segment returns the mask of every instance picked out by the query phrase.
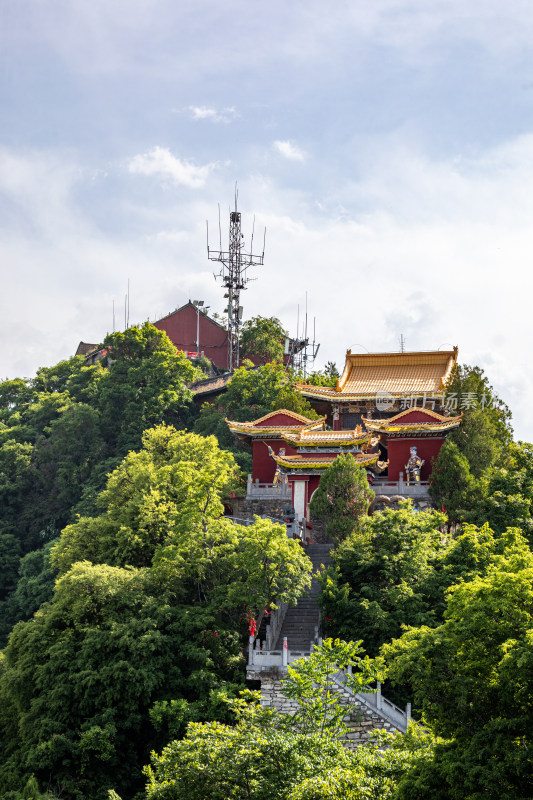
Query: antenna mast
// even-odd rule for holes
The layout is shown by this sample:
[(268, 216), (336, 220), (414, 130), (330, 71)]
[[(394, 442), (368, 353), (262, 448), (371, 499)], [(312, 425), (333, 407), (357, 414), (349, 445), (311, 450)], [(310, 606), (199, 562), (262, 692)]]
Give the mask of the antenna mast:
[[(266, 228), (263, 239), (263, 251), (261, 255), (256, 255), (244, 251), (244, 237), (241, 231), (241, 215), (237, 208), (238, 194), (235, 187), (235, 210), (230, 212), (229, 242), (228, 251), (223, 251), (221, 243), (218, 251), (210, 250), (209, 243), (209, 230), (207, 243), (208, 259), (220, 262), (220, 273), (214, 276), (221, 278), (226, 292), (224, 296), (228, 301), (227, 306), (224, 310), (228, 316), (227, 328), (228, 332), (228, 368), (231, 372), (239, 366), (239, 338), (243, 308), (240, 304), (240, 291), (246, 289), (246, 285), (251, 279), (246, 274), (249, 267), (264, 265), (264, 250), (266, 235)], [(253, 244), (253, 234), (250, 250)]]
[(302, 323), (301, 339), (300, 336), (299, 304), (297, 315), (297, 326), (296, 339), (290, 339), (288, 345), (289, 363), (296, 372), (303, 373), (303, 378), (305, 382), (309, 368), (314, 366), (315, 360), (319, 350), (320, 344), (316, 342), (316, 318), (313, 317), (313, 339), (311, 344), (308, 335), (307, 291), (305, 297), (305, 319)]

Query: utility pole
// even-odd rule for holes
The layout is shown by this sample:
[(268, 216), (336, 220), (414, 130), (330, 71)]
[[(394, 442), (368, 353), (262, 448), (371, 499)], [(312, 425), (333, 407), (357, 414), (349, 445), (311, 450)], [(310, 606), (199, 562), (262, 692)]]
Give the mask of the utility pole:
[(224, 296), (227, 300), (227, 307), (223, 310), (227, 313), (228, 347), (228, 369), (232, 371), (239, 367), (239, 342), (243, 308), (240, 304), (240, 291), (246, 289), (246, 284), (252, 279), (246, 276), (246, 272), (250, 267), (263, 265), (266, 233), (265, 229), (263, 240), (263, 250), (261, 255), (253, 255), (253, 248), (254, 228), (252, 234), (249, 253), (245, 252), (244, 237), (241, 231), (241, 215), (237, 208), (238, 194), (235, 188), (235, 210), (230, 212), (229, 243), (227, 252), (222, 250), (219, 206), (219, 230), (220, 244), (218, 252), (209, 248), (209, 230), (207, 226), (207, 247), (209, 260), (220, 262), (220, 273), (214, 277), (220, 277), (226, 292)]
[(197, 317), (197, 334), (196, 339), (197, 353), (197, 357), (199, 354), (199, 327), (200, 311), (200, 307), (204, 307), (204, 301), (194, 300), (192, 304), (196, 307)]

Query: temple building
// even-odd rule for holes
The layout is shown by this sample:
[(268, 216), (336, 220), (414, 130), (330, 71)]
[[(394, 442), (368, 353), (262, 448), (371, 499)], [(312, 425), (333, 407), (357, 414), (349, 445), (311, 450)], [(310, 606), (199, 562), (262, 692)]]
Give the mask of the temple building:
[(327, 431), (324, 418), (312, 420), (287, 410), (278, 410), (271, 413), (253, 422), (242, 423), (226, 420), (231, 432), (252, 446), (253, 454), (253, 471), (249, 485), (249, 490), (279, 486), (282, 491), (284, 484), (289, 489), (287, 499), (292, 502), (298, 519), (306, 517), (308, 504), (319, 483), (321, 474), (342, 453), (351, 453), (359, 464), (366, 468), (378, 467), (380, 454), (375, 445), (377, 440), (371, 441), (371, 433), (360, 428), (350, 431)]
[(238, 422), (226, 420), (231, 432), (238, 438), (252, 447), (253, 467), (252, 480), (261, 483), (272, 484), (276, 471), (276, 464), (271, 455), (294, 456), (298, 452), (295, 446), (284, 439), (284, 435), (298, 434), (302, 431), (324, 430), (324, 417), (317, 420), (311, 420), (294, 412), (282, 409), (270, 413), (252, 422)]
[(369, 481), (378, 494), (428, 498), (428, 478), (447, 434), (461, 424), (462, 415), (452, 417), (445, 405), (444, 387), (457, 360), (458, 350), (410, 353), (358, 354), (347, 353), (344, 371), (335, 388), (301, 384), (298, 388), (322, 416), (315, 421), (286, 410), (274, 411), (253, 422), (226, 421), (233, 434), (253, 447), (253, 473), (249, 476), (247, 498), (257, 498), (278, 492), (293, 504), (299, 519), (308, 516), (308, 505), (324, 471), (342, 453), (351, 453), (359, 464), (366, 469)]
[(419, 352), (373, 353), (357, 354), (347, 351), (344, 370), (335, 387), (324, 387), (301, 383), (298, 387), (302, 395), (307, 398), (315, 410), (326, 417), (326, 422), (336, 430), (350, 429), (361, 423), (363, 418), (387, 418), (413, 406), (424, 406), (436, 411), (445, 411), (443, 404), (443, 389), (457, 360), (458, 348), (451, 350)]
[(377, 419), (363, 418), (363, 422), (367, 430), (372, 433), (380, 452), (381, 463), (386, 462), (387, 467), (380, 472), (388, 478), (387, 483), (403, 481), (413, 448), (416, 450), (416, 456), (422, 461), (418, 478), (423, 482), (427, 481), (432, 470), (432, 460), (438, 456), (446, 435), (452, 430), (460, 425), (462, 416), (447, 417), (426, 408), (413, 407), (387, 419)]

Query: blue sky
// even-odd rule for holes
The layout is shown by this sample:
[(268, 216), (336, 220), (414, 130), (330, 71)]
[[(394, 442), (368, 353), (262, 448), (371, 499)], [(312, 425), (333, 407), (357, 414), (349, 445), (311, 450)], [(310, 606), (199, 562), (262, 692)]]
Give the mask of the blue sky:
[(205, 219), (215, 228), (220, 202), (224, 231), (236, 181), (247, 236), (255, 213), (257, 228), (268, 227), (265, 263), (243, 297), (244, 314), (277, 315), (293, 334), (307, 290), (310, 316), (315, 316), (321, 361), (332, 360), (343, 366), (345, 349), (394, 350), (402, 333), (409, 349), (435, 349), (442, 345), (459, 344), (461, 361), (481, 366), (513, 412), (516, 437), (533, 441), (533, 376), (530, 369), (533, 241), (533, 15), (529, 2), (477, 0), (404, 0), (225, 2), (210, 0), (2, 0), (0, 9), (0, 261), (3, 273), (0, 300), (1, 377), (26, 376), (73, 353), (79, 341), (99, 341), (111, 327), (113, 299), (120, 319), (128, 278), (131, 286), (130, 322), (156, 319), (192, 298), (205, 300), (213, 311), (223, 311), (223, 293), (205, 253)]

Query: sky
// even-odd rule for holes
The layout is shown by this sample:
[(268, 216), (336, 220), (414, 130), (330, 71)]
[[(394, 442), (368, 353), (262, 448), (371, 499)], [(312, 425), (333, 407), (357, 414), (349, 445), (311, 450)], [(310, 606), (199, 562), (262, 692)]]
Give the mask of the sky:
[(377, 352), (398, 350), (400, 334), (408, 351), (458, 347), (460, 362), (482, 367), (496, 391), (512, 410), (515, 438), (533, 442), (532, 295), (533, 223), (533, 10), (526, 0), (330, 0), (329, 4), (312, 0), (226, 0), (0, 0), (0, 379), (27, 376), (74, 354), (79, 341), (98, 342), (113, 328), (113, 302), (116, 329), (124, 327), (124, 296), (130, 283), (130, 324), (157, 319), (192, 299), (203, 299), (211, 313), (224, 311), (223, 291), (206, 252), (206, 219), (217, 248), (219, 203), (224, 249), (236, 183), (245, 241), (248, 245), (255, 216), (256, 250), (262, 250), (261, 233), (266, 226), (265, 260), (241, 296), (245, 318), (276, 315), (293, 336), (307, 300), (309, 319), (316, 318), (317, 368), (332, 360), (342, 369), (346, 350)]

